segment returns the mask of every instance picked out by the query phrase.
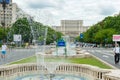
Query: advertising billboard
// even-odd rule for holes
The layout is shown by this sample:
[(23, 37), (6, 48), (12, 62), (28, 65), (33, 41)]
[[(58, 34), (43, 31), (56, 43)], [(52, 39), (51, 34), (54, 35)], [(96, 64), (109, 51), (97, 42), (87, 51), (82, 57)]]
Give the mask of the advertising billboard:
[(113, 35), (113, 41), (120, 41), (120, 35)]
[(21, 41), (22, 40), (22, 36), (18, 34), (14, 34), (13, 38), (14, 36), (14, 41)]

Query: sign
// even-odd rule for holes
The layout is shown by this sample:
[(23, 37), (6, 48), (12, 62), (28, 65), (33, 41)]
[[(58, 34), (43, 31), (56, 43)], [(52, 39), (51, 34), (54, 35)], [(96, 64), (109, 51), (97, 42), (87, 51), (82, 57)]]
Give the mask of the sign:
[(6, 2), (4, 3), (8, 4), (10, 3), (10, 0), (0, 0), (0, 3)]
[(57, 46), (65, 47), (65, 42), (58, 42)]
[(9, 4), (10, 2), (10, 0), (5, 0), (6, 4)]
[(0, 0), (0, 3), (3, 3), (3, 0)]
[(120, 41), (120, 35), (113, 35), (113, 41)]
[(18, 34), (15, 34), (14, 37), (14, 41), (22, 41), (22, 36)]
[(80, 34), (80, 38), (83, 38), (83, 34), (81, 32)]
[(60, 39), (59, 41), (58, 39), (57, 46), (61, 47), (65, 47), (66, 45), (65, 41), (62, 39)]

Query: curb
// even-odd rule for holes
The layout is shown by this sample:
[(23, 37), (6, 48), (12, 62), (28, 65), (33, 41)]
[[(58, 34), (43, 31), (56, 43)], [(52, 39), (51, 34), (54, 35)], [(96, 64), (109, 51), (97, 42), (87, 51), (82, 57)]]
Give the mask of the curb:
[(13, 61), (2, 65), (8, 65), (14, 62), (16, 62), (27, 58), (35, 56), (36, 55), (34, 55), (24, 58), (14, 61)]
[[(118, 69), (118, 68), (108, 63), (97, 57), (92, 54), (91, 54), (93, 57), (99, 60), (105, 64), (113, 68), (114, 69)], [(88, 51), (88, 53), (89, 53), (89, 52)]]

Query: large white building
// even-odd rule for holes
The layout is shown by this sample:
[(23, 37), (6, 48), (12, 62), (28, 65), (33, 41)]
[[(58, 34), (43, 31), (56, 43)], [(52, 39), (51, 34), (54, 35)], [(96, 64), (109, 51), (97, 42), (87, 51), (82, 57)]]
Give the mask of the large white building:
[(89, 27), (90, 26), (83, 26), (83, 20), (61, 20), (61, 25), (59, 26), (54, 26), (53, 28), (57, 31), (61, 32), (65, 35), (67, 35), (71, 37), (75, 37), (80, 35), (80, 33), (82, 33), (86, 31)]

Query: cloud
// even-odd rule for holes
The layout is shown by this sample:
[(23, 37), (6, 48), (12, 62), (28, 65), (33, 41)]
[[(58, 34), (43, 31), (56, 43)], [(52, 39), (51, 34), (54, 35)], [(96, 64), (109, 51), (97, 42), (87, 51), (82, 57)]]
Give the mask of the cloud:
[(108, 7), (110, 6), (103, 8), (102, 7), (101, 14), (102, 15), (111, 15), (116, 11), (114, 7)]
[(99, 5), (100, 15), (106, 15), (104, 16), (113, 15), (116, 11), (116, 9), (114, 5), (110, 2), (107, 4), (103, 4), (103, 3)]
[[(35, 20), (38, 21), (42, 22), (46, 24), (60, 25), (60, 20), (67, 19), (65, 20), (70, 19), (77, 19), (82, 20), (84, 21), (84, 25), (91, 25), (95, 24), (99, 21), (103, 19), (108, 16), (113, 15), (114, 15), (114, 14), (119, 12), (120, 3), (119, 0), (113, 1), (115, 0), (98, 0), (100, 1), (92, 0), (12, 0), (15, 2), (19, 5), (19, 7), (23, 9), (24, 11), (33, 16), (34, 16)], [(51, 21), (48, 21), (49, 20)]]
[(29, 0), (28, 6), (31, 8), (35, 8), (33, 9), (40, 8), (38, 9), (51, 8), (58, 8), (58, 9), (62, 8), (62, 7), (65, 3), (65, 1), (63, 0), (31, 0), (30, 2)]

